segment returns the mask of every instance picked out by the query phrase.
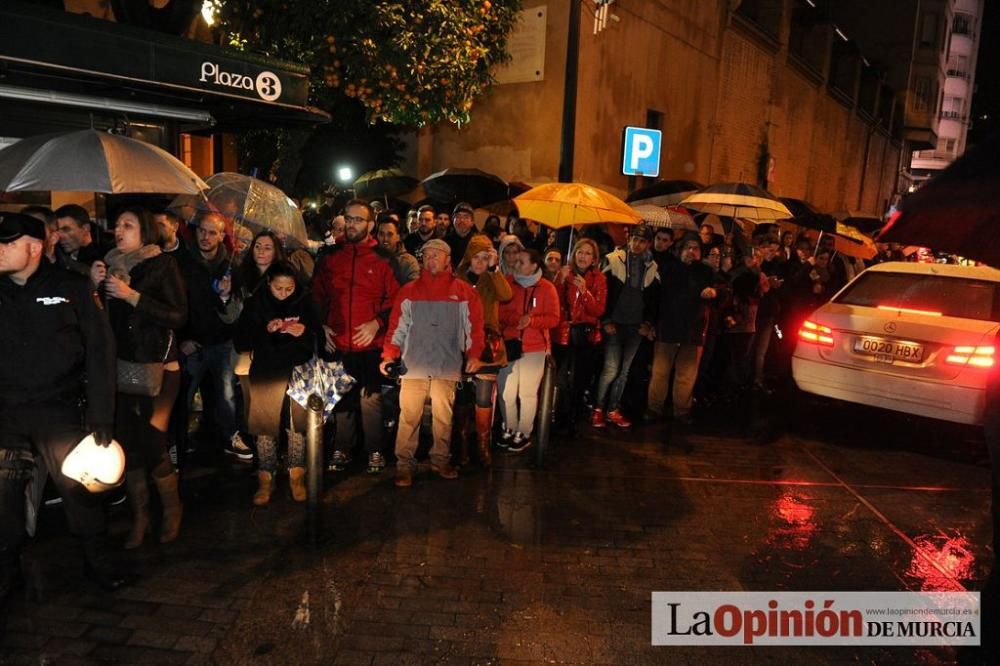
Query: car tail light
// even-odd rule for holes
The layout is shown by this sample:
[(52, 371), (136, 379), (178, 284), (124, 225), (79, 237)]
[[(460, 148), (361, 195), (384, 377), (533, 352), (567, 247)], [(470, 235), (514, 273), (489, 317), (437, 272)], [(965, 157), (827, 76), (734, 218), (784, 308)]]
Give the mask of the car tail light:
[(995, 347), (991, 346), (960, 346), (954, 348), (953, 352), (946, 357), (946, 363), (954, 365), (965, 365), (982, 368), (988, 368), (993, 367), (994, 363)]
[(799, 331), (799, 339), (808, 343), (829, 347), (833, 347), (834, 343), (832, 335), (832, 329), (808, 320), (803, 323), (802, 327)]

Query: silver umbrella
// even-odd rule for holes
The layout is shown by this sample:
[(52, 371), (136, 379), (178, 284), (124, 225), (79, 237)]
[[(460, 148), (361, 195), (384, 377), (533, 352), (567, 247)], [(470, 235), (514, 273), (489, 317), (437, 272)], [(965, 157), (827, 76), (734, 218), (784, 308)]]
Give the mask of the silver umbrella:
[(214, 210), (256, 232), (265, 229), (272, 231), (285, 242), (294, 241), (303, 246), (307, 245), (307, 234), (302, 214), (294, 202), (281, 189), (255, 178), (238, 173), (222, 172), (208, 178), (207, 182), (210, 188), (207, 194), (208, 204), (202, 203), (200, 208)]
[(77, 191), (111, 193), (180, 193), (197, 194), (209, 186), (177, 158), (156, 146), (133, 139), (89, 129), (65, 133), (42, 135), (23, 139), (0, 151), (0, 191)]

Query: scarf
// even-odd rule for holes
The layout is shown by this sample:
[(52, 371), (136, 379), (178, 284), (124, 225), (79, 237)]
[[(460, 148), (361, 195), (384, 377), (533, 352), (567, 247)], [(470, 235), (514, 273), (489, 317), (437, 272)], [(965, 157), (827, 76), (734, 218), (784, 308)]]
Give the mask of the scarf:
[(159, 245), (148, 244), (130, 252), (123, 252), (117, 248), (110, 250), (105, 257), (105, 261), (108, 266), (108, 273), (128, 283), (131, 270), (141, 262), (162, 254)]
[(529, 276), (515, 275), (515, 281), (521, 286), (526, 288), (535, 286), (538, 283), (542, 276), (542, 271), (540, 267), (536, 272)]

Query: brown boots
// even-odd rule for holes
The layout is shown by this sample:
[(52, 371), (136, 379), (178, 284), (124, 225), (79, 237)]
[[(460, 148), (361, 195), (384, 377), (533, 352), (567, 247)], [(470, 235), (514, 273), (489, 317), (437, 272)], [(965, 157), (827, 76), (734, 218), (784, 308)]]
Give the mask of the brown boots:
[[(149, 498), (149, 489), (145, 470), (131, 470), (126, 473), (127, 493), (133, 507), (133, 524), (124, 544), (125, 549), (136, 549), (142, 545), (145, 535), (150, 529)], [(171, 471), (163, 477), (153, 477), (162, 504), (163, 514), (159, 543), (169, 543), (177, 538), (182, 521), (183, 507), (179, 496), (177, 472)]]
[(258, 489), (253, 498), (254, 505), (259, 506), (264, 506), (269, 503), (273, 487), (273, 474), (266, 471), (258, 471)]
[(491, 436), (493, 416), (493, 409), (490, 407), (482, 407), (476, 406), (475, 411), (475, 422), (478, 445), (478, 450), (480, 463), (483, 467), (487, 467), (491, 466)]
[(288, 469), (291, 493), (294, 501), (299, 502), (304, 502), (307, 498), (307, 491), (305, 483), (305, 478), (306, 470), (302, 467), (292, 467)]

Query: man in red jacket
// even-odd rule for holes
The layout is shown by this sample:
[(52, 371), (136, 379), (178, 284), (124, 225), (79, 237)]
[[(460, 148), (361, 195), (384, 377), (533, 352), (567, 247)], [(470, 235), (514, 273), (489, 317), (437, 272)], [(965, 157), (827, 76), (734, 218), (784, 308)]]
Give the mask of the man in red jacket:
[[(327, 352), (338, 355), (347, 371), (357, 382), (350, 394), (342, 399), (334, 412), (336, 430), (334, 455), (331, 462), (335, 470), (343, 470), (350, 462), (350, 455), (359, 434), (363, 437), (370, 473), (379, 473), (384, 466), (381, 378), (378, 370), (381, 349), (389, 315), (398, 287), (390, 262), (375, 252), (377, 243), (371, 235), (374, 225), (374, 214), (368, 203), (353, 199), (345, 207), (345, 245), (342, 249), (325, 257), (317, 270), (313, 283), (313, 295), (321, 309)], [(360, 429), (357, 418), (359, 411), (361, 418)]]
[(433, 416), (433, 445), (430, 453), (432, 469), (445, 479), (457, 479), (458, 472), (449, 462), (454, 396), (463, 370), (474, 374), (481, 366), (480, 357), (484, 347), (484, 323), (482, 302), (474, 287), (452, 275), (449, 258), (450, 248), (444, 240), (432, 239), (422, 246), (423, 270), (418, 280), (407, 283), (400, 291), (393, 307), (382, 355), (381, 371), (386, 375), (390, 364), (401, 358), (400, 420), (396, 443), (397, 471), (395, 486), (410, 487), (416, 465), (415, 456), (425, 400), (430, 394)]

